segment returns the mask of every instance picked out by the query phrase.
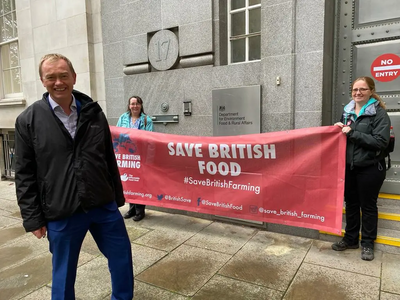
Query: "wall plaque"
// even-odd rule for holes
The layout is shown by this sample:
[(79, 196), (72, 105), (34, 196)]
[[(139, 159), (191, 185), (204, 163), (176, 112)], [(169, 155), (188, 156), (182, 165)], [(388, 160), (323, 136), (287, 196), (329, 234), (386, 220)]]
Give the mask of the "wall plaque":
[(161, 71), (170, 69), (177, 61), (178, 57), (179, 49), (179, 45), (177, 36), (173, 32), (169, 30), (161, 30), (155, 34), (150, 40), (148, 50), (148, 54), (149, 60), (152, 66), (156, 69)]
[(251, 86), (235, 88), (212, 90), (213, 136), (219, 136), (238, 135), (260, 133), (261, 131), (261, 85), (254, 85), (256, 86)]

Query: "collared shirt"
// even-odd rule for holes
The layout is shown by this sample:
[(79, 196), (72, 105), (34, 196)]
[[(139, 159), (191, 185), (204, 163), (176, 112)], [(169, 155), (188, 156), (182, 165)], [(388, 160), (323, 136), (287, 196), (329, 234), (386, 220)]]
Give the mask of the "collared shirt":
[(50, 95), (48, 97), (50, 105), (52, 108), (56, 116), (58, 117), (70, 134), (73, 139), (75, 136), (76, 129), (77, 125), (78, 115), (76, 101), (74, 95), (72, 95), (72, 102), (70, 106), (71, 111), (70, 115), (67, 115), (59, 104), (52, 99)]

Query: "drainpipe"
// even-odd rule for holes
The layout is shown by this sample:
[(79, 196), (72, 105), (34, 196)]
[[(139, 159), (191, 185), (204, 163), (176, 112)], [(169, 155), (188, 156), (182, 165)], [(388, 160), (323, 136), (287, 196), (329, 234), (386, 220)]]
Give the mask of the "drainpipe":
[(291, 112), (290, 119), (290, 125), (291, 129), (295, 129), (295, 102), (296, 80), (296, 20), (297, 12), (296, 14), (297, 4), (297, 0), (293, 0), (292, 3), (292, 35), (291, 56), (291, 62), (292, 66), (291, 67), (292, 71), (291, 86), (291, 101), (290, 108)]

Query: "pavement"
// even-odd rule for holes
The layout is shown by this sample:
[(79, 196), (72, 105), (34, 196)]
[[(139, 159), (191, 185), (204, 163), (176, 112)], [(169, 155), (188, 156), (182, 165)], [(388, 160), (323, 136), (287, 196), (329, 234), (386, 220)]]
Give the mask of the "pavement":
[[(135, 299), (173, 300), (194, 299), (198, 300), (273, 299), (315, 300), (328, 299), (367, 299), (400, 300), (400, 255), (376, 250), (374, 260), (370, 262), (360, 260), (360, 249), (337, 252), (331, 250), (331, 242), (275, 233), (248, 226), (236, 225), (213, 220), (147, 209), (145, 219), (137, 223), (130, 219), (125, 221), (131, 241), (135, 278)], [(23, 229), (15, 194), (14, 181), (0, 181), (0, 300), (22, 299), (27, 300), (51, 299), (51, 257), (46, 239), (39, 240)], [(77, 300), (110, 299), (111, 289), (110, 278), (106, 260), (99, 251), (89, 233), (84, 242), (80, 256), (75, 288)], [(128, 209), (126, 205), (120, 209), (123, 214)]]

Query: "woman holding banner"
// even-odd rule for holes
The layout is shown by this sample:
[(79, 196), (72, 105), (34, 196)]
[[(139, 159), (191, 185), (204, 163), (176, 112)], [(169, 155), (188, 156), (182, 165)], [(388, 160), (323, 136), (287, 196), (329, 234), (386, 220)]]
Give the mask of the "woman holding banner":
[(333, 244), (332, 249), (336, 251), (359, 248), (359, 234), (361, 226), (361, 259), (369, 261), (374, 260), (374, 242), (377, 236), (378, 211), (377, 206), (378, 195), (386, 175), (385, 150), (388, 146), (390, 135), (390, 119), (385, 109), (385, 105), (375, 91), (375, 82), (369, 77), (359, 77), (352, 84), (352, 100), (345, 106), (340, 122), (336, 123), (347, 137), (345, 187), (346, 225), (345, 234), (342, 240)]
[[(122, 127), (142, 130), (153, 131), (153, 123), (151, 118), (144, 113), (143, 104), (143, 100), (138, 96), (131, 96), (128, 101), (128, 108), (126, 112), (121, 115), (118, 121), (117, 126)], [(134, 204), (130, 203), (128, 212), (123, 215), (125, 219), (131, 218), (135, 221), (141, 221), (145, 216), (145, 205), (138, 204)]]

